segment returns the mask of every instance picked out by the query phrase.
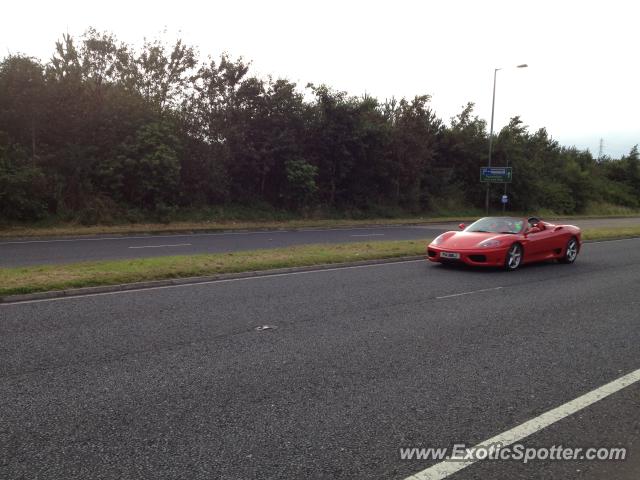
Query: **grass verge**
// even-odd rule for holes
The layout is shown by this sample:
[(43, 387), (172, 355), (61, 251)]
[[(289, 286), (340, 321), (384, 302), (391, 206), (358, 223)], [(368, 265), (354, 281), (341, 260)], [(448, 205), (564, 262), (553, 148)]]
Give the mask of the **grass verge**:
[(605, 228), (583, 229), (582, 234), (583, 240), (596, 240), (619, 239), (640, 237), (640, 226), (631, 226), (629, 227)]
[(307, 266), (376, 259), (381, 259), (424, 254), (428, 240), (365, 242), (340, 244), (308, 245), (275, 249), (247, 251), (233, 253), (162, 257), (128, 260), (87, 262), (65, 265), (52, 265), (8, 268), (0, 269), (0, 296), (103, 285), (110, 285), (145, 281), (265, 270), (290, 267)]
[[(130, 260), (89, 262), (74, 264), (8, 268), (0, 269), (0, 296), (95, 286), (165, 279), (267, 270), (278, 268), (308, 266), (365, 260), (394, 258), (424, 254), (428, 239), (407, 241), (381, 241), (338, 244), (308, 245), (276, 249), (248, 251), (232, 253), (161, 257)], [(640, 236), (640, 226), (619, 228), (588, 229), (583, 232), (584, 240), (596, 240), (636, 237)]]

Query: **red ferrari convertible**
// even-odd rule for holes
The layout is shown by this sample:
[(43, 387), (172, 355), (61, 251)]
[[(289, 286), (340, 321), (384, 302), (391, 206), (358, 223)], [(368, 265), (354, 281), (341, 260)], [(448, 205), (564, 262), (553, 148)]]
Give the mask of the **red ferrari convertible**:
[(427, 249), (428, 259), (433, 262), (450, 263), (463, 263), (475, 266), (496, 266), (515, 271), (521, 264), (555, 259), (563, 263), (574, 263), (582, 245), (581, 232), (578, 227), (570, 225), (556, 225), (542, 221), (535, 217), (526, 218), (508, 217), (485, 217), (467, 226), (460, 224), (461, 232), (452, 231), (446, 232), (434, 239)]

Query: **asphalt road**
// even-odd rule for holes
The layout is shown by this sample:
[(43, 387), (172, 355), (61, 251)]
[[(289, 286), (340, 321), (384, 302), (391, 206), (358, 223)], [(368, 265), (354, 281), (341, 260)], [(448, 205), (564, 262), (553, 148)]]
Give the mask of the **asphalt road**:
[(32, 240), (26, 239), (0, 242), (0, 267), (4, 267), (77, 262), (95, 260), (107, 260), (207, 253), (219, 253), (320, 243), (339, 243), (384, 240), (403, 240), (432, 238), (451, 228), (447, 225), (428, 226), (384, 226), (372, 228), (324, 229), (205, 233), (76, 238)]
[[(575, 265), (546, 264), (526, 266), (515, 272), (444, 267), (420, 261), (293, 274), (15, 304), (0, 304), (0, 476), (4, 479), (360, 479), (403, 479), (432, 465), (435, 461), (400, 461), (400, 447), (442, 447), (462, 442), (472, 446), (570, 401), (640, 368), (640, 239), (586, 244)], [(623, 462), (583, 461), (479, 462), (449, 477), (455, 479), (564, 478), (637, 480), (640, 469), (640, 381), (559, 420), (520, 442), (528, 446), (626, 446), (628, 459)], [(276, 328), (258, 331), (265, 324)]]
[[(444, 223), (418, 226), (383, 226), (372, 228), (305, 229), (292, 231), (267, 231), (204, 233), (167, 235), (107, 236), (51, 239), (20, 239), (0, 241), (0, 267), (5, 267), (78, 262), (82, 261), (156, 257), (157, 256), (229, 252), (255, 249), (284, 247), (303, 244), (390, 240), (408, 240), (432, 238), (447, 230), (457, 229), (458, 223)], [(640, 218), (606, 219), (583, 220), (572, 222), (584, 228), (604, 226), (617, 226), (640, 225)]]

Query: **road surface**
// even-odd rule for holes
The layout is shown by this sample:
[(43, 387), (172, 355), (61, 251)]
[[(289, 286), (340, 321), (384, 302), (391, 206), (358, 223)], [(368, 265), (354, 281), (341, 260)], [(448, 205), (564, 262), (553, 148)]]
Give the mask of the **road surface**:
[[(432, 238), (447, 230), (457, 229), (458, 222), (415, 226), (385, 226), (365, 228), (307, 229), (291, 231), (271, 231), (231, 232), (159, 235), (106, 236), (54, 239), (21, 239), (0, 241), (0, 267), (5, 267), (77, 262), (84, 261), (157, 257), (158, 256), (229, 252), (267, 248), (275, 248), (306, 244), (390, 240), (410, 240)], [(619, 218), (613, 219), (581, 220), (572, 222), (584, 228), (590, 228), (602, 226), (619, 226), (640, 225), (640, 218)]]
[(420, 261), (339, 269), (13, 304), (0, 304), (0, 478), (91, 479), (149, 478), (158, 479), (404, 479), (438, 462), (400, 460), (400, 447), (444, 447), (460, 442), (473, 446), (560, 406), (565, 413), (547, 427), (519, 440), (525, 446), (626, 447), (628, 458), (625, 462), (582, 461), (478, 462), (448, 477), (454, 480), (536, 478), (637, 480), (640, 469), (640, 382), (635, 382), (577, 412), (570, 402), (640, 369), (640, 239), (586, 244), (575, 265), (546, 264), (526, 266), (515, 272), (444, 267)]

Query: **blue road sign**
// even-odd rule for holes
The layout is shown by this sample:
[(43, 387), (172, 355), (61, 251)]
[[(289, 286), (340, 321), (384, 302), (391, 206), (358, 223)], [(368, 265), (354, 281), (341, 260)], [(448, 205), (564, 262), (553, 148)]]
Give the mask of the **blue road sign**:
[(510, 183), (512, 180), (512, 167), (481, 167), (480, 172), (480, 182), (501, 183)]

